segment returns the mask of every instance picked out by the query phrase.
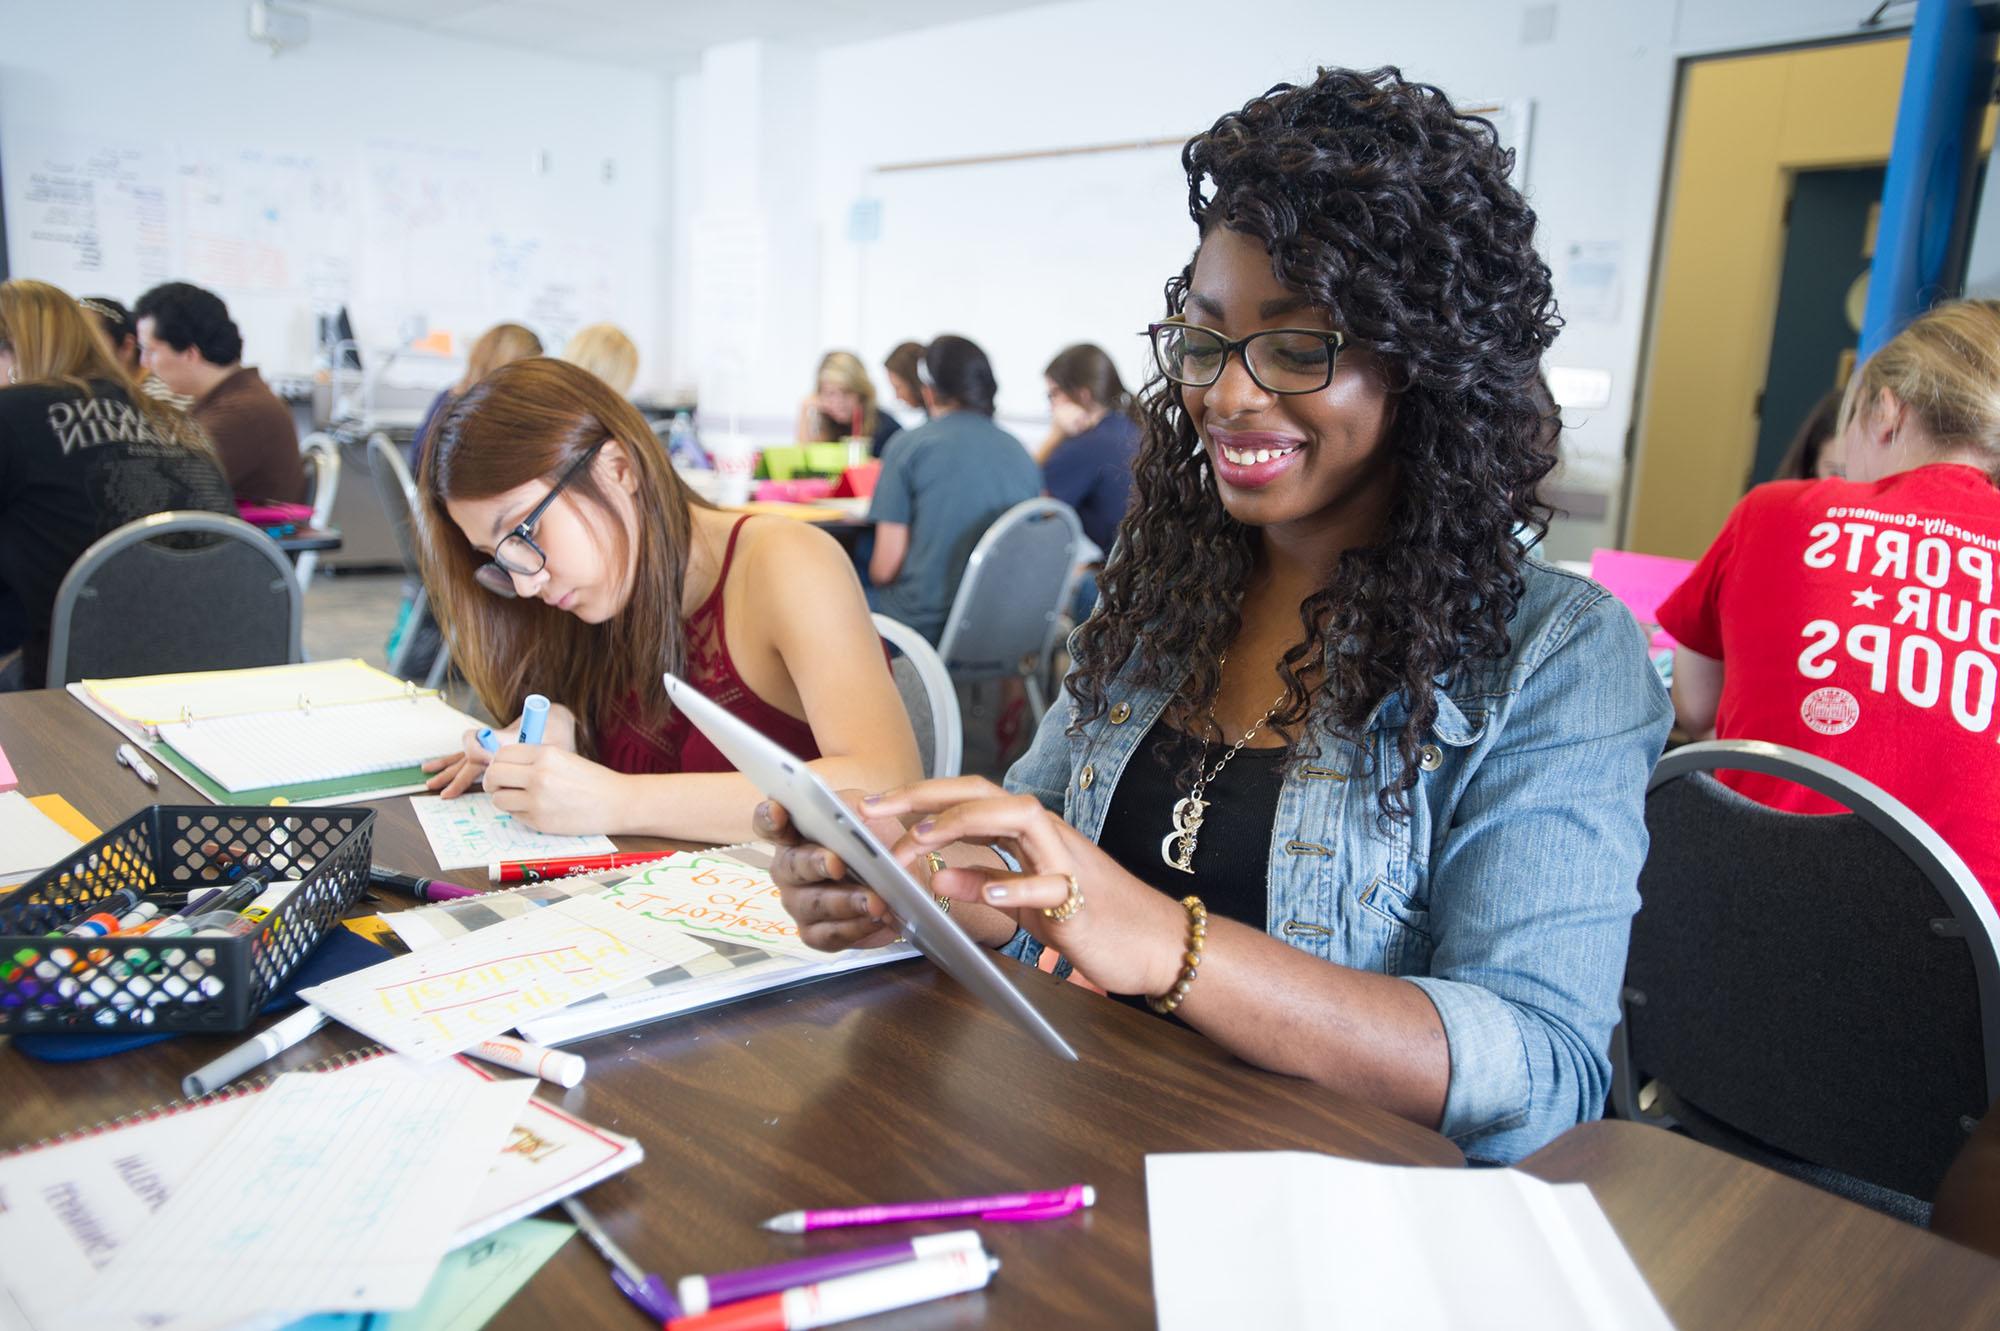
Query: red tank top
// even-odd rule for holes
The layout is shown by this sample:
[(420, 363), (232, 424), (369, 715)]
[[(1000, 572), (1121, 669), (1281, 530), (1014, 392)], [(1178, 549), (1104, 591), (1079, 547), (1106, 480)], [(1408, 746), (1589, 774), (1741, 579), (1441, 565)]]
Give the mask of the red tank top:
[[(754, 693), (744, 682), (728, 652), (724, 627), (724, 594), (737, 540), (748, 514), (733, 525), (713, 591), (685, 622), (687, 648), (686, 677), (712, 700), (803, 760), (817, 759), (820, 755), (808, 722), (792, 717)], [(598, 759), (616, 772), (636, 774), (729, 772), (734, 766), (678, 712), (662, 725), (647, 725), (636, 693), (599, 722)]]

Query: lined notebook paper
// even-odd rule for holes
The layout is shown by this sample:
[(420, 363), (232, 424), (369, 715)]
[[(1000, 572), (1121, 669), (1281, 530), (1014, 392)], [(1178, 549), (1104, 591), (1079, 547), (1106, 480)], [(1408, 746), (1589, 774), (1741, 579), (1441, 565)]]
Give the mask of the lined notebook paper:
[(474, 1082), (449, 1066), (418, 1067), (403, 1060), (386, 1060), (340, 1077), (287, 1073), (255, 1099), (105, 1271), (94, 1290), (79, 1292), (94, 1312), (250, 1316), (284, 1310), (363, 1310), (408, 1307), (419, 1301), (449, 1246), (465, 1205), (534, 1089), (533, 1080)]
[(226, 716), (160, 725), (159, 737), (230, 792), (286, 786), (400, 770), (462, 749), (465, 731), (477, 723), (434, 696)]
[(412, 686), (355, 658), (257, 668), (83, 681), (81, 687), (100, 704), (137, 725), (150, 726), (183, 720), (299, 709), (302, 701), (315, 709), (409, 696)]

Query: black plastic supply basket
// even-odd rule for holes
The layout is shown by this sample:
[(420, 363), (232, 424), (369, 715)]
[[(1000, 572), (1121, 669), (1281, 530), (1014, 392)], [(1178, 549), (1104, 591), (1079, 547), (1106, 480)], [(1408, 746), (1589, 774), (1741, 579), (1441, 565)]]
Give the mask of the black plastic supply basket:
[[(366, 890), (375, 812), (361, 808), (154, 806), (136, 815), (0, 898), (0, 1032), (235, 1031), (244, 1029), (267, 1000)], [(233, 937), (199, 933), (171, 936), (51, 936), (89, 917), (129, 888), (170, 915), (194, 892), (235, 882), (248, 873), (272, 884), (296, 880), (300, 883), (253, 931)]]

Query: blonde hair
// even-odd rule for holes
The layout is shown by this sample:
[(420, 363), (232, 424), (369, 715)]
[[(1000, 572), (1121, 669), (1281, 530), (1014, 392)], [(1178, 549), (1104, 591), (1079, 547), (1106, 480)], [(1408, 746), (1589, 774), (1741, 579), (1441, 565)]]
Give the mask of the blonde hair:
[(518, 323), (502, 322), (486, 330), (474, 343), (469, 353), (466, 369), (454, 388), (454, 395), (461, 395), (501, 366), (524, 358), (543, 354), (543, 345), (533, 331)]
[(623, 331), (612, 323), (597, 323), (581, 329), (571, 338), (561, 354), (561, 359), (591, 372), (622, 397), (628, 393), (635, 379), (639, 357), (637, 347)]
[[(96, 384), (107, 383), (128, 389), (133, 382), (113, 352), (100, 324), (71, 295), (52, 285), (26, 278), (0, 282), (0, 348), (12, 352), (18, 384), (61, 383), (94, 397)], [(213, 456), (213, 446), (188, 417), (142, 392), (127, 393), (130, 404), (161, 438)]]
[(1856, 417), (1872, 411), (1884, 391), (1913, 412), (1938, 451), (1976, 450), (1989, 476), (2000, 485), (2000, 300), (1972, 299), (1943, 303), (1917, 318), (1854, 372), (1841, 405), (1838, 428), (1844, 433)]
[[(862, 405), (862, 418), (859, 433), (864, 438), (872, 436), (877, 422), (876, 391), (863, 363), (855, 354), (840, 350), (827, 352), (819, 364), (815, 385), (815, 394), (818, 388), (817, 380), (831, 376), (840, 382), (842, 388), (857, 395)], [(826, 440), (835, 440), (847, 437), (855, 432), (855, 421), (836, 421), (819, 411), (819, 438)]]

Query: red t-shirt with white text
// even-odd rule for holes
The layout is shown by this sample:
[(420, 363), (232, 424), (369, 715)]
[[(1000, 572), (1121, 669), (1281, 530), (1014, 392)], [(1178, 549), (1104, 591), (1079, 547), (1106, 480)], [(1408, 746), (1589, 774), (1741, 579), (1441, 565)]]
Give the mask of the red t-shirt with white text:
[[(1996, 601), (1996, 565), (2000, 565), (2000, 492), (1978, 468), (1935, 463), (1866, 484), (1838, 479), (1766, 483), (1746, 494), (1692, 574), (1658, 609), (1660, 626), (1692, 651), (1724, 661), (1724, 683), (1716, 723), (1717, 737), (1765, 740), (1820, 755), (1871, 781), (1913, 809), (1957, 851), (2000, 907), (2000, 704), (2000, 601)], [(1841, 806), (1794, 784), (1751, 773), (1727, 772), (1720, 779), (1743, 794), (1774, 807), (1807, 813), (1837, 813)]]

